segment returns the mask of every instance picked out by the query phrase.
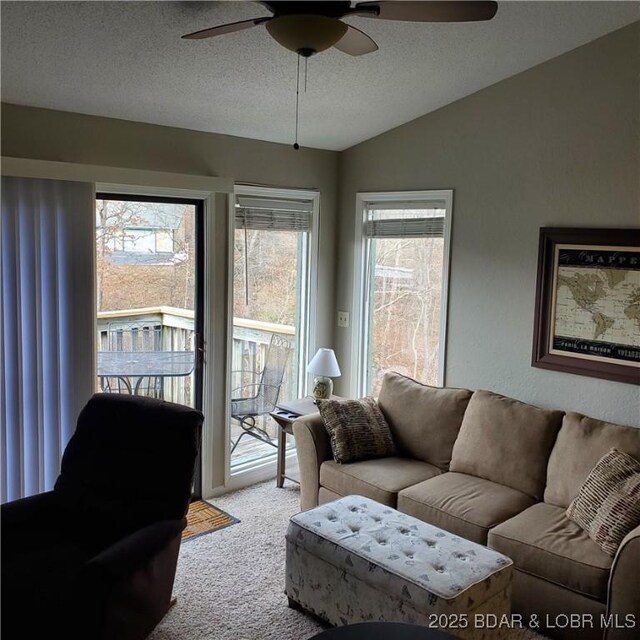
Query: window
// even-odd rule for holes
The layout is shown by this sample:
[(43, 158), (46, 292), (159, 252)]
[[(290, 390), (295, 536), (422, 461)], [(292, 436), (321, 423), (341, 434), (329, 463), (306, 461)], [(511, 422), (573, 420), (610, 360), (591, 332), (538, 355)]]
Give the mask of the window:
[(360, 395), (377, 394), (385, 371), (394, 370), (431, 385), (443, 384), (449, 245), (452, 191), (425, 191), (419, 192), (359, 194), (357, 200), (360, 213), (358, 227), (359, 243), (362, 248), (359, 277), (360, 286), (353, 307), (360, 317), (360, 335), (357, 341), (358, 391)]
[[(237, 187), (234, 212), (233, 259), (233, 318), (231, 394), (233, 400), (252, 397), (254, 402), (232, 402), (231, 439), (231, 473), (238, 474), (275, 457), (278, 427), (268, 414), (273, 408), (273, 401), (287, 401), (304, 395), (306, 378), (305, 366), (310, 338), (308, 320), (312, 316), (311, 273), (315, 263), (314, 239), (318, 236), (314, 233), (317, 217), (318, 193), (251, 187)], [(274, 362), (275, 344), (285, 352), (279, 364)], [(264, 381), (263, 373), (273, 378), (270, 385), (263, 389), (258, 385)], [(284, 375), (280, 384), (282, 365), (284, 361)]]

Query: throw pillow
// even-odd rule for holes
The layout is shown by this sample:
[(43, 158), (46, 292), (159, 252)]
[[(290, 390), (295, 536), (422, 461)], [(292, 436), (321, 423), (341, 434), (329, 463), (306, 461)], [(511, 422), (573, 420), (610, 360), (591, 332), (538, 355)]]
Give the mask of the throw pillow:
[(613, 448), (602, 457), (587, 477), (577, 496), (571, 503), (566, 512), (567, 517), (575, 522), (587, 532), (592, 540), (597, 544), (610, 556), (614, 556), (624, 537), (634, 528), (640, 524), (640, 462), (628, 454)]
[(330, 438), (334, 460), (339, 463), (343, 463), (372, 458), (383, 457), (395, 455), (396, 451), (389, 426), (375, 400), (371, 396), (356, 400), (317, 400), (317, 406)]

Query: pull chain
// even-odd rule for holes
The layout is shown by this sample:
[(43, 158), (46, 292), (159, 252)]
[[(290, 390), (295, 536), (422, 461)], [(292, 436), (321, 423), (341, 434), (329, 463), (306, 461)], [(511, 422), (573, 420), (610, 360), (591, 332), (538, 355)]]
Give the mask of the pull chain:
[(297, 65), (296, 90), (296, 100), (295, 123), (295, 141), (293, 146), (294, 150), (299, 150), (298, 137), (298, 132), (299, 110), (299, 96), (300, 74), (300, 54), (298, 54)]

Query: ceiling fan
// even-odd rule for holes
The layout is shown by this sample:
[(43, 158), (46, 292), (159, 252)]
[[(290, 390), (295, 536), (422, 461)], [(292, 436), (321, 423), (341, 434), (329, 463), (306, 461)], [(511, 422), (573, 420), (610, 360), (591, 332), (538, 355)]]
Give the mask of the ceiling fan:
[(269, 33), (279, 44), (303, 57), (309, 57), (332, 46), (347, 54), (357, 56), (376, 51), (378, 47), (374, 40), (362, 31), (344, 22), (340, 18), (355, 16), (386, 20), (421, 22), (458, 22), (490, 20), (497, 12), (497, 2), (480, 0), (462, 1), (406, 1), (386, 0), (352, 3), (348, 1), (312, 1), (291, 1), (261, 2), (273, 15), (269, 17), (261, 17), (207, 28), (181, 36), (186, 39), (202, 39), (243, 30), (263, 24)]

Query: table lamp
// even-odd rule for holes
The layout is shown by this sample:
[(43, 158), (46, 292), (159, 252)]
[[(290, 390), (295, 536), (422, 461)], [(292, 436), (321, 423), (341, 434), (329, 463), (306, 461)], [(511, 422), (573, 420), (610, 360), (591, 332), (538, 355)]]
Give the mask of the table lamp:
[(313, 395), (315, 399), (329, 399), (333, 391), (333, 384), (332, 377), (337, 377), (341, 376), (340, 370), (334, 351), (328, 348), (320, 348), (307, 366), (307, 373), (314, 375), (314, 380)]

